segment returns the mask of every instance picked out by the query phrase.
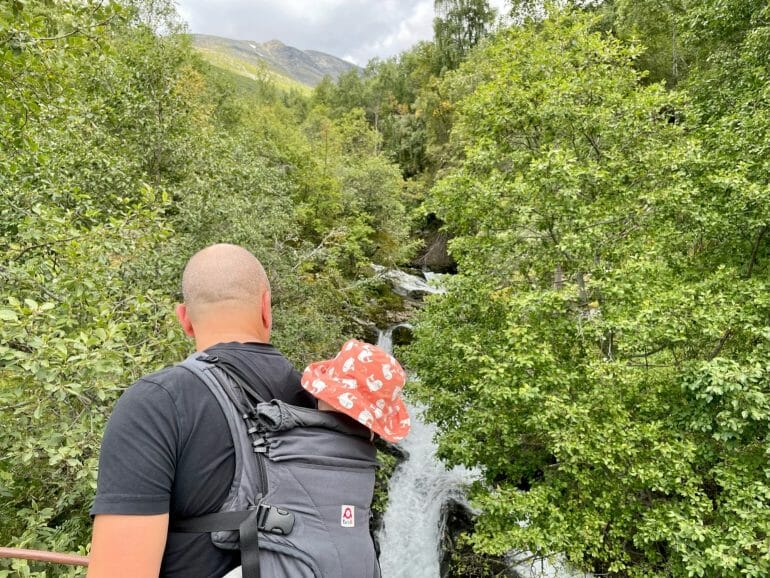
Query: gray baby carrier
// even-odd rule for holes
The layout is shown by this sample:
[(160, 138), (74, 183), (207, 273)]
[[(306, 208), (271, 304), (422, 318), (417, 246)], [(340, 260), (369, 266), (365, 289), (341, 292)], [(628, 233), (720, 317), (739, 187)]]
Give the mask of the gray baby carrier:
[(368, 429), (344, 415), (293, 406), (276, 400), (264, 402), (231, 364), (227, 366), (216, 357), (198, 353), (187, 358), (181, 365), (199, 376), (217, 399), (227, 419), (235, 449), (235, 474), (228, 496), (219, 512), (192, 518), (171, 521), (170, 530), (177, 532), (211, 532), (213, 544), (224, 549), (240, 549), (243, 578), (334, 578), (379, 578), (379, 567), (369, 527), (370, 507), (373, 495), (376, 454)]

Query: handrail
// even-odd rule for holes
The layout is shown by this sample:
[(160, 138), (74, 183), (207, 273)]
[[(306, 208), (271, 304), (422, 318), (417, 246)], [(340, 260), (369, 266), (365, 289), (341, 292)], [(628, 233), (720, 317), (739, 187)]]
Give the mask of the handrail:
[(4, 547), (0, 547), (0, 558), (12, 558), (60, 564), (80, 566), (88, 566), (89, 562), (89, 558), (85, 556), (38, 550)]

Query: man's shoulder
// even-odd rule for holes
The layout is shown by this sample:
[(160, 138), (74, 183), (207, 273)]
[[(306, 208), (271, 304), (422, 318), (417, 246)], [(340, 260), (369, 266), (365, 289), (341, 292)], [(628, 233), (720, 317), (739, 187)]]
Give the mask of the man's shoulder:
[(260, 381), (280, 386), (289, 385), (299, 387), (299, 373), (289, 359), (284, 356), (281, 352), (269, 343), (221, 343), (207, 349), (205, 353), (223, 362), (227, 365), (234, 366), (248, 373), (253, 373), (259, 376)]
[(168, 366), (143, 376), (136, 381), (133, 386), (140, 386), (161, 388), (170, 392), (188, 386), (192, 383), (196, 383), (201, 382), (200, 378), (192, 371), (186, 368), (180, 363)]
[(219, 418), (222, 414), (218, 401), (206, 384), (196, 373), (179, 364), (176, 364), (142, 376), (124, 391), (117, 403), (113, 414), (140, 416), (146, 425), (151, 423), (163, 430), (172, 421), (179, 428), (180, 435), (187, 436), (204, 421), (214, 419), (219, 425)]
[(236, 370), (240, 377), (254, 389), (258, 398), (264, 400), (279, 399), (293, 405), (312, 408), (316, 406), (315, 399), (301, 387), (300, 374), (289, 360), (279, 350), (269, 343), (250, 343), (221, 343), (206, 349), (206, 353), (219, 359), (227, 368)]
[(283, 361), (288, 363), (288, 361), (280, 351), (272, 343), (258, 342), (222, 342), (211, 346), (205, 350), (207, 353), (215, 355), (221, 353), (257, 358), (263, 357), (275, 361)]
[(142, 376), (126, 389), (121, 397), (125, 403), (130, 401), (134, 403), (153, 403), (165, 398), (176, 405), (187, 397), (200, 398), (199, 390), (206, 389), (204, 382), (193, 372), (179, 364), (175, 364)]

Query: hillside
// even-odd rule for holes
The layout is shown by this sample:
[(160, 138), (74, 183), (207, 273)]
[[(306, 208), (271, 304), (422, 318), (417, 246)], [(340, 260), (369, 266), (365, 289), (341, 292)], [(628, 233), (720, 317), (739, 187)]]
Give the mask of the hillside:
[(284, 44), (277, 40), (261, 43), (251, 41), (237, 40), (202, 34), (192, 34), (193, 45), (214, 64), (253, 79), (258, 79), (267, 72), (277, 84), (291, 84), (295, 82), (307, 86), (315, 86), (327, 75), (335, 79), (341, 74), (355, 67), (355, 65), (329, 54), (311, 50), (304, 51)]

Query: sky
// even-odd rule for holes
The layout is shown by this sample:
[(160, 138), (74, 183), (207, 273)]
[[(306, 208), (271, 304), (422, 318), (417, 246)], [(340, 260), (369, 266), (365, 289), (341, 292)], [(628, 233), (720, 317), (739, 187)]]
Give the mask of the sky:
[[(433, 0), (176, 0), (178, 11), (193, 33), (208, 34), (241, 40), (250, 40), (262, 43), (274, 39), (303, 50), (309, 49), (324, 52), (363, 66), (373, 57), (386, 58), (408, 49), (421, 40), (432, 39)], [(490, 0), (490, 4), (499, 10), (505, 7), (505, 0)]]

